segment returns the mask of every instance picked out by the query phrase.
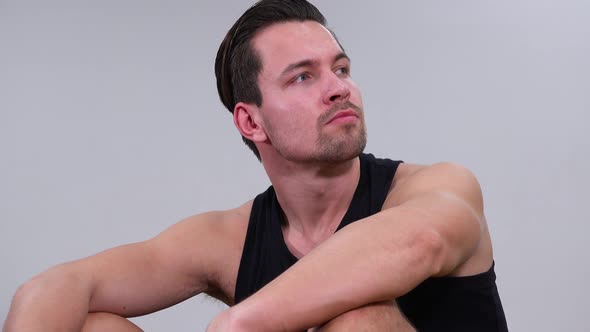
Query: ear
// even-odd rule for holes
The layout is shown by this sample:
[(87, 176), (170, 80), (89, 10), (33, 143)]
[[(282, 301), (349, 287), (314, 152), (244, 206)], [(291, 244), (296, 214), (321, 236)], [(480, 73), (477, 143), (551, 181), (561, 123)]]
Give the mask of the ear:
[(239, 102), (234, 108), (233, 117), (235, 126), (241, 134), (244, 137), (254, 142), (260, 142), (268, 140), (266, 134), (260, 123), (259, 109), (256, 105)]

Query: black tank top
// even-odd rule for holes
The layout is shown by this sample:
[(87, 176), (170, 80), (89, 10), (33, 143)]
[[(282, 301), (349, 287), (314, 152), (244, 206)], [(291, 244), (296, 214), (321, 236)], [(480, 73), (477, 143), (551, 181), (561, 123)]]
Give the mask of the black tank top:
[[(507, 331), (504, 315), (496, 287), (493, 265), (489, 271), (476, 276), (456, 278), (452, 277), (429, 278), (409, 293), (398, 299), (398, 304), (410, 322), (420, 331), (474, 331), (483, 332), (490, 331), (499, 332)], [(253, 294), (297, 262), (297, 258), (289, 250), (284, 240), (281, 227), (283, 220), (283, 213), (278, 201), (273, 186), (256, 197), (253, 203), (236, 283), (235, 296), (235, 304)], [(372, 215), (380, 211), (389, 191), (395, 173), (401, 161), (394, 161), (386, 159), (379, 159), (370, 154), (360, 154), (360, 178), (351, 203), (337, 230), (355, 221)]]

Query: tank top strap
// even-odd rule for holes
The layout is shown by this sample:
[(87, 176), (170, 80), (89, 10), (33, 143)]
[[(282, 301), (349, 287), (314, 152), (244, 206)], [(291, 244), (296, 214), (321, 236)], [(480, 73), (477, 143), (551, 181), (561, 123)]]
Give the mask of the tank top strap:
[(360, 154), (360, 160), (361, 172), (359, 182), (348, 210), (338, 228), (338, 230), (355, 221), (365, 218), (381, 211), (390, 189), (393, 179), (398, 167), (404, 161), (395, 161), (388, 159), (380, 159), (371, 154)]

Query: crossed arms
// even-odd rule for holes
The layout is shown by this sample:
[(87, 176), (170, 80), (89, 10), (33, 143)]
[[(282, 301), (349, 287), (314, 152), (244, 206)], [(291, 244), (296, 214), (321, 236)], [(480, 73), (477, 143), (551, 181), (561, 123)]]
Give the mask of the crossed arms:
[[(248, 299), (228, 310), (225, 316), (237, 331), (300, 330), (319, 325), (349, 310), (371, 303), (396, 298), (406, 293), (428, 277), (455, 274), (468, 262), (489, 268), (492, 255), (480, 255), (485, 224), (482, 197), (479, 185), (471, 173), (460, 166), (445, 163), (426, 167), (400, 179), (388, 196), (382, 212), (345, 227), (313, 250), (290, 269)], [(220, 263), (224, 258), (219, 250), (206, 250), (202, 248), (219, 248), (218, 239), (225, 223), (248, 209), (237, 209), (226, 212), (214, 212), (198, 216), (199, 221), (188, 220), (172, 227), (154, 239), (113, 249), (87, 259), (53, 268), (25, 285), (16, 295), (5, 326), (7, 331), (33, 330), (43, 328), (46, 332), (52, 324), (56, 330), (80, 329), (88, 312), (105, 311), (126, 317), (149, 313), (174, 304), (201, 292), (210, 290), (215, 283)], [(57, 302), (68, 306), (56, 309)], [(201, 233), (198, 241), (190, 237)]]
[[(450, 164), (438, 164), (418, 172), (397, 186), (402, 189), (390, 193), (382, 212), (345, 227), (308, 254), (291, 268), (248, 299), (231, 309), (227, 319), (231, 320), (232, 331), (248, 331), (299, 330), (320, 324), (344, 312), (367, 304), (396, 298), (408, 292), (428, 277), (452, 274), (473, 255), (478, 247), (485, 225), (482, 196), (479, 186), (473, 175), (463, 168)], [(475, 265), (485, 266), (484, 270), (491, 266), (491, 258), (481, 254)]]

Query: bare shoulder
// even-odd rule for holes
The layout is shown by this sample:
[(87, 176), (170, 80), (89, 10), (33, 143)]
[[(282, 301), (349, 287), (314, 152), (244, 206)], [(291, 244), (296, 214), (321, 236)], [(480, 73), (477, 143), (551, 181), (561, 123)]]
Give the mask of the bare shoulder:
[(419, 194), (423, 194), (435, 192), (440, 193), (452, 193), (470, 201), (478, 207), (482, 204), (481, 199), (481, 188), (474, 174), (468, 169), (460, 164), (449, 162), (441, 162), (430, 165), (412, 164), (408, 163), (400, 164), (394, 178), (388, 197), (388, 201), (399, 204)]
[(250, 201), (238, 207), (228, 210), (212, 211), (191, 216), (182, 220), (168, 228), (150, 241), (158, 243), (158, 247), (165, 253), (171, 254), (172, 258), (187, 255), (194, 257), (200, 257), (201, 260), (214, 263), (219, 259), (234, 253), (231, 249), (239, 245), (240, 239), (245, 237), (252, 202)]
[[(383, 208), (389, 208), (399, 206), (407, 206), (430, 214), (437, 217), (432, 219), (442, 234), (448, 234), (450, 239), (460, 229), (472, 229), (471, 235), (474, 245), (467, 255), (452, 270), (446, 271), (449, 275), (462, 276), (471, 275), (484, 272), (490, 268), (493, 258), (491, 239), (484, 214), (483, 197), (479, 182), (470, 170), (459, 164), (448, 162), (443, 162), (430, 165), (401, 164), (399, 168)], [(459, 242), (466, 242), (466, 238), (461, 238)]]
[(189, 243), (191, 239), (196, 237), (201, 238), (205, 234), (214, 241), (219, 241), (240, 232), (246, 228), (250, 212), (252, 201), (248, 201), (239, 207), (227, 210), (211, 211), (194, 215), (184, 219), (170, 227), (155, 238), (156, 239), (168, 240), (172, 237), (178, 240), (187, 240)]
[(251, 200), (236, 208), (220, 211), (212, 211), (191, 216), (170, 227), (152, 240), (157, 246), (160, 252), (159, 254), (172, 265), (182, 265), (190, 268), (189, 273), (193, 273), (195, 279), (205, 279), (207, 283), (206, 293), (227, 303), (233, 298), (232, 284), (236, 277), (246, 234), (252, 202)]

